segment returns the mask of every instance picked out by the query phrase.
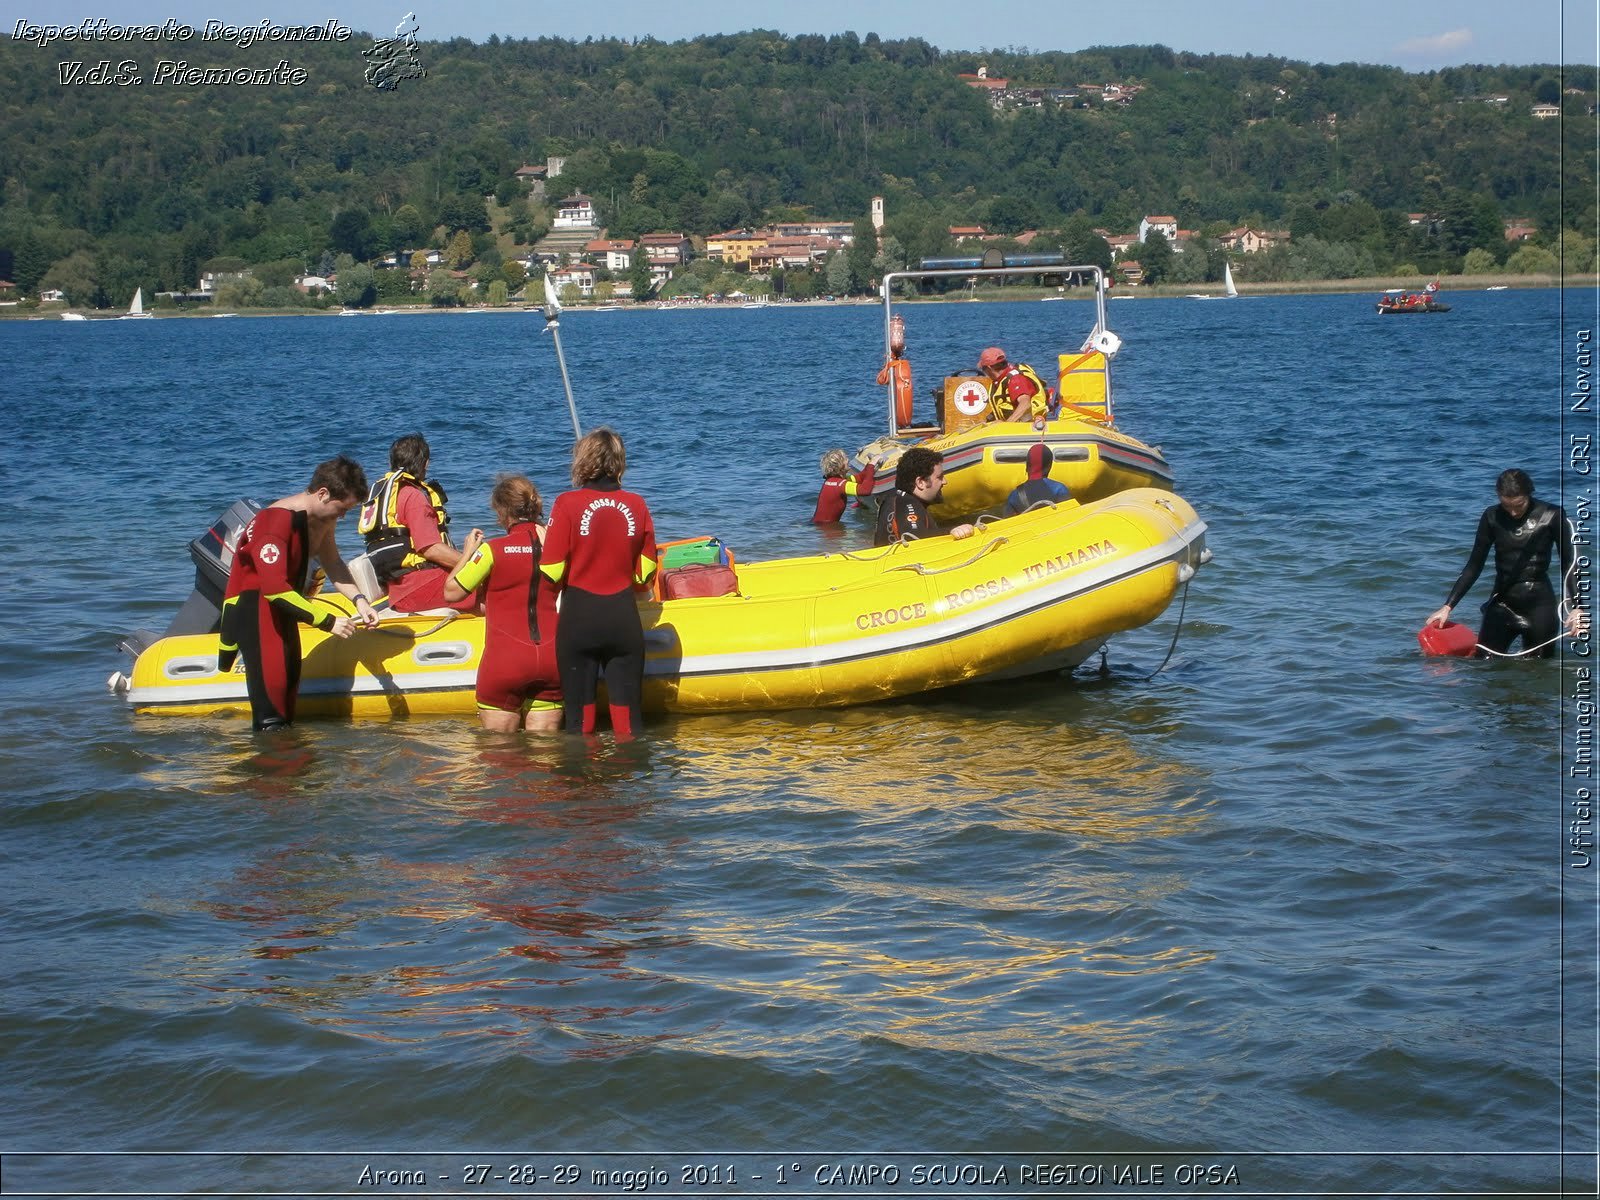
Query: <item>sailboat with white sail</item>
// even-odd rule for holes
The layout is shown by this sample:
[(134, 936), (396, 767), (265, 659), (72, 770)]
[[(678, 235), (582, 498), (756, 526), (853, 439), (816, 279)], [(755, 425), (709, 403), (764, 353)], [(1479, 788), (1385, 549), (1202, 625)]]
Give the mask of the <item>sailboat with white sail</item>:
[(1224, 268), (1224, 295), (1220, 297), (1209, 294), (1188, 294), (1186, 298), (1201, 300), (1209, 300), (1221, 298), (1235, 298), (1239, 295), (1231, 273), (1231, 265), (1225, 261)]
[(123, 314), (119, 319), (153, 319), (154, 314), (144, 310), (142, 299), (142, 288), (137, 288), (127, 313)]

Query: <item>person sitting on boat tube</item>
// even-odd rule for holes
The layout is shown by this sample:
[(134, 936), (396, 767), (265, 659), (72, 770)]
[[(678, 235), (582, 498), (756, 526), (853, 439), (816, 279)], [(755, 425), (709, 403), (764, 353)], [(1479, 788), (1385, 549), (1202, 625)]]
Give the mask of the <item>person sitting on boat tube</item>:
[(1029, 447), (1026, 461), (1027, 479), (1010, 493), (1005, 504), (1005, 516), (1020, 515), (1040, 503), (1061, 503), (1071, 498), (1069, 489), (1063, 484), (1048, 477), (1054, 462), (1053, 453), (1045, 443), (1039, 442)]
[(848, 497), (870, 496), (875, 482), (875, 465), (870, 463), (857, 475), (849, 474), (849, 460), (844, 450), (835, 448), (824, 453), (820, 463), (823, 479), (811, 522), (819, 524), (832, 524), (840, 521), (846, 509)]
[(1032, 367), (1026, 364), (1009, 364), (1004, 350), (993, 345), (982, 352), (977, 366), (989, 381), (990, 398), (988, 419), (1021, 421), (1047, 418), (1051, 406), (1051, 396), (1049, 390)]
[[(880, 507), (874, 545), (884, 546), (896, 543), (907, 537), (922, 538), (937, 536), (945, 532), (928, 513), (928, 505), (939, 501), (944, 482), (943, 455), (924, 446), (914, 446), (904, 452), (897, 465), (895, 489)], [(971, 536), (975, 531), (973, 524), (963, 524), (947, 532), (957, 540)]]
[[(1479, 519), (1473, 548), (1444, 605), (1429, 616), (1424, 625), (1443, 628), (1453, 610), (1478, 579), (1492, 545), (1495, 556), (1495, 588), (1483, 611), (1483, 622), (1477, 641), (1482, 650), (1502, 655), (1520, 634), (1526, 653), (1549, 658), (1561, 633), (1577, 637), (1587, 629), (1587, 615), (1581, 606), (1573, 548), (1575, 535), (1562, 508), (1534, 498), (1533, 480), (1520, 468), (1502, 471), (1496, 482), (1497, 503), (1486, 508)], [(1563, 628), (1548, 571), (1553, 549), (1559, 557), (1568, 614)]]
[[(480, 606), (476, 593), (453, 603), (444, 598), (445, 581), (464, 556), (450, 541), (445, 491), (438, 482), (426, 479), (431, 449), (420, 432), (399, 437), (390, 448), (390, 471), (374, 482), (360, 513), (358, 530), (366, 540), (368, 557), (387, 592), (393, 611), (413, 612), (442, 607), (474, 612)], [(481, 541), (482, 531), (472, 530)]]

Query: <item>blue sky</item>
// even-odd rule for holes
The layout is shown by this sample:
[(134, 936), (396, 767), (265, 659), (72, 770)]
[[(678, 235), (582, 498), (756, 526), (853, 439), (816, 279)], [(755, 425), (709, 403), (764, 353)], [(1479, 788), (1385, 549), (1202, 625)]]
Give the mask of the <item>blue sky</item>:
[(1089, 5), (1077, 0), (989, 0), (979, 3), (938, 0), (784, 0), (708, 0), (679, 4), (661, 0), (560, 0), (281, 0), (124, 0), (91, 8), (55, 0), (0, 0), (0, 28), (9, 34), (19, 18), (38, 24), (69, 24), (97, 16), (125, 23), (224, 21), (231, 24), (340, 22), (363, 32), (390, 32), (409, 10), (415, 12), (423, 39), (501, 36), (650, 36), (669, 41), (700, 34), (769, 27), (787, 33), (876, 32), (885, 39), (918, 36), (946, 50), (1009, 47), (1069, 51), (1097, 44), (1159, 43), (1194, 52), (1275, 55), (1315, 62), (1369, 61), (1418, 71), (1466, 63), (1551, 63), (1596, 63), (1597, 0), (1455, 0), (1431, 5), (1380, 0), (1117, 0)]

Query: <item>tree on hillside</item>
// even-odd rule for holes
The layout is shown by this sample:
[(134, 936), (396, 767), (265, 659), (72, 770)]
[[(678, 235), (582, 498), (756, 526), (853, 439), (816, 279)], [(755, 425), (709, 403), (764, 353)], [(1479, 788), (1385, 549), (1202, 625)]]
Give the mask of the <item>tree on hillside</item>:
[(649, 299), (652, 293), (652, 280), (645, 254), (642, 248), (637, 248), (632, 255), (632, 263), (630, 271), (630, 291), (634, 300), (641, 301)]
[(473, 261), (474, 255), (472, 239), (465, 229), (459, 229), (452, 237), (446, 247), (443, 256), (445, 265), (452, 270), (460, 270)]
[(74, 306), (98, 306), (100, 298), (100, 289), (97, 269), (94, 256), (87, 251), (80, 250), (51, 265), (39, 281), (40, 290), (60, 289), (66, 295), (69, 303)]
[(361, 308), (370, 307), (375, 301), (377, 296), (375, 275), (372, 267), (365, 263), (355, 263), (339, 270), (337, 284), (337, 297), (343, 306)]
[(399, 249), (413, 248), (428, 235), (429, 231), (419, 210), (412, 203), (404, 203), (397, 208), (390, 219), (391, 232), (400, 244), (394, 248)]
[(328, 243), (336, 253), (348, 253), (358, 261), (370, 258), (374, 252), (374, 234), (369, 213), (363, 209), (346, 209), (335, 216), (329, 227)]
[(1150, 284), (1159, 283), (1170, 275), (1173, 261), (1173, 252), (1170, 244), (1161, 230), (1151, 229), (1143, 245), (1131, 247), (1130, 253), (1140, 262), (1143, 269), (1143, 280)]
[(447, 228), (477, 232), (488, 232), (490, 227), (487, 215), (487, 209), (482, 195), (457, 194), (445, 196), (439, 207), (439, 223)]
[(13, 266), (13, 280), (24, 295), (34, 294), (40, 281), (50, 267), (49, 255), (42, 243), (30, 228), (16, 244)]
[(875, 230), (870, 217), (860, 217), (853, 223), (852, 239), (845, 251), (849, 274), (849, 291), (862, 294), (872, 290), (877, 272), (873, 263), (877, 255), (877, 242)]

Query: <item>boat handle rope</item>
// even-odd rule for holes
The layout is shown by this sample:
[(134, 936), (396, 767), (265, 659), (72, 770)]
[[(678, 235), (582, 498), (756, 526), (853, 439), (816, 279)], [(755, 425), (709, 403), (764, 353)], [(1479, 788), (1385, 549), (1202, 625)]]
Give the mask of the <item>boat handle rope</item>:
[(962, 569), (971, 565), (989, 553), (1008, 543), (1009, 539), (1002, 536), (991, 541), (965, 561), (936, 569), (930, 569), (919, 563), (909, 563), (890, 568), (891, 571), (908, 570), (924, 576), (931, 576)]
[(380, 625), (364, 631), (391, 637), (413, 639), (425, 638), (442, 629), (457, 618), (457, 613), (453, 613), (443, 617), (430, 627), (424, 630), (416, 631), (409, 629), (391, 629)]

